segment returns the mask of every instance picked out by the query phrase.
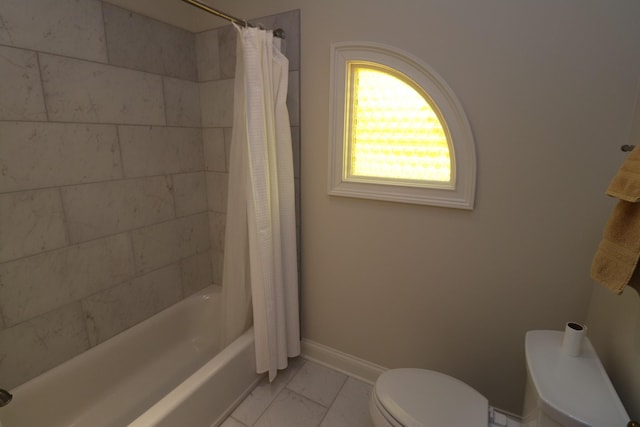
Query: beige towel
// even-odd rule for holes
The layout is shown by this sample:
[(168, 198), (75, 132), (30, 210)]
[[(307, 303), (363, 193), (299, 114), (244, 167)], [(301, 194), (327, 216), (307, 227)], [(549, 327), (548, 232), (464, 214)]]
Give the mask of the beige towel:
[(624, 287), (628, 285), (640, 290), (640, 275), (633, 275), (640, 257), (640, 203), (631, 203), (621, 199), (616, 206), (604, 230), (603, 237), (592, 263), (591, 276), (596, 280), (615, 293), (620, 294)]
[(636, 202), (640, 201), (640, 148), (631, 150), (617, 174), (612, 180), (606, 192), (609, 195), (628, 202)]

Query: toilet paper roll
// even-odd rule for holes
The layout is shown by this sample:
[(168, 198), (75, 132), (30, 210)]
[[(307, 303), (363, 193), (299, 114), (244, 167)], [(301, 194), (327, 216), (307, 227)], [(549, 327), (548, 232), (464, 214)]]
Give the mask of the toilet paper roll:
[(583, 325), (573, 322), (568, 322), (565, 327), (562, 345), (562, 352), (567, 355), (573, 357), (579, 356), (582, 350), (583, 341), (587, 331), (587, 327)]

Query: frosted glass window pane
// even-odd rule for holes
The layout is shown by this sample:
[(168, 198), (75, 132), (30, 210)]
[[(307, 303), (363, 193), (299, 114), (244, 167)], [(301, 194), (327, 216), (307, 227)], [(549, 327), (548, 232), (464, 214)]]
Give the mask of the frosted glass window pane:
[(448, 135), (439, 117), (425, 97), (412, 86), (399, 78), (384, 71), (364, 66), (353, 66), (351, 69), (353, 81), (348, 168), (350, 176), (372, 177), (414, 181), (428, 181), (451, 182), (451, 164)]

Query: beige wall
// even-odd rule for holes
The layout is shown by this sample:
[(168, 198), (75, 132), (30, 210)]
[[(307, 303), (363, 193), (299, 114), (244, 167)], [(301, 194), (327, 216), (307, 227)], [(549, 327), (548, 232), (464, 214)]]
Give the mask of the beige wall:
[[(612, 204), (602, 193), (624, 156), (617, 147), (628, 140), (637, 79), (640, 74), (640, 3), (632, 1), (601, 2), (589, 1), (544, 2), (464, 1), (274, 0), (259, 2), (215, 1), (216, 7), (239, 16), (259, 16), (301, 7), (302, 68), (302, 176), (303, 256), (302, 307), (303, 337), (388, 367), (416, 366), (440, 370), (465, 380), (487, 396), (494, 405), (519, 413), (525, 376), (523, 353), (523, 334), (530, 329), (560, 329), (566, 320), (584, 321), (593, 287), (588, 268)], [(475, 136), (478, 155), (478, 189), (475, 209), (471, 212), (327, 196), (329, 46), (332, 41), (363, 40), (388, 44), (413, 53), (432, 66), (451, 86), (465, 108)]]
[(598, 285), (594, 287), (587, 323), (589, 329), (588, 334), (626, 407), (631, 417), (635, 419), (640, 419), (640, 302), (638, 294), (633, 288), (626, 288), (621, 296), (617, 296)]
[[(621, 296), (615, 295), (597, 284), (594, 288), (587, 319), (589, 330), (588, 334), (596, 348), (604, 365), (607, 370), (631, 417), (635, 419), (640, 419), (640, 302), (637, 291), (632, 288), (626, 288)], [(633, 122), (630, 144), (640, 145), (640, 90), (639, 90)]]
[[(526, 330), (544, 328), (560, 329), (566, 320), (588, 321), (592, 337), (627, 405), (637, 417), (640, 399), (637, 389), (637, 298), (631, 291), (619, 298), (594, 285), (588, 274), (590, 262), (613, 204), (602, 193), (624, 157), (617, 147), (628, 142), (635, 90), (640, 69), (640, 3), (632, 0), (598, 1), (532, 1), (510, 2), (491, 0), (428, 1), (408, 0), (274, 0), (255, 2), (216, 0), (214, 6), (240, 17), (262, 16), (300, 7), (302, 23), (302, 131), (303, 256), (302, 309), (304, 337), (389, 367), (418, 366), (441, 370), (459, 377), (486, 394), (494, 405), (519, 412), (524, 378), (523, 337)], [(465, 108), (476, 139), (478, 155), (478, 187), (476, 209), (471, 212), (330, 197), (326, 194), (328, 119), (329, 46), (332, 41), (361, 40), (384, 43), (408, 51), (430, 64), (453, 88)], [(204, 25), (197, 13), (185, 10), (184, 25)]]

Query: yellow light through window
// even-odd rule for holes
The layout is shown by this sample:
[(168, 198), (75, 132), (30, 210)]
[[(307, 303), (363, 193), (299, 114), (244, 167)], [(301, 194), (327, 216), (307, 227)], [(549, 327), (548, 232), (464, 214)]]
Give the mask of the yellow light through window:
[(394, 180), (451, 182), (451, 163), (447, 133), (437, 114), (424, 96), (408, 83), (393, 75), (369, 65), (351, 64), (352, 82), (350, 123), (349, 166), (349, 175), (359, 177), (374, 177)]

